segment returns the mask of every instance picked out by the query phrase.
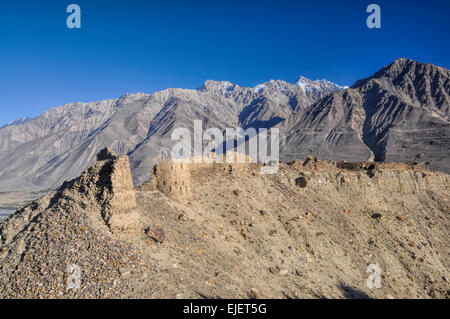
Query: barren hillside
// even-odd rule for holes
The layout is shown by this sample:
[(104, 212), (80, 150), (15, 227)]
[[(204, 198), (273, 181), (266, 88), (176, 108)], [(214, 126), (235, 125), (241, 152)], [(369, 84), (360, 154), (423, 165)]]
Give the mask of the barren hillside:
[[(136, 189), (132, 187), (128, 158), (104, 150), (98, 156), (98, 160), (77, 179), (63, 184), (59, 189), (22, 208), (0, 225), (0, 297), (45, 297), (228, 298), (450, 298), (449, 248), (450, 176), (444, 173), (430, 171), (419, 165), (328, 162), (321, 162), (312, 157), (289, 164), (281, 164), (277, 174), (262, 176), (259, 164), (193, 164), (165, 162), (154, 168), (152, 180)], [(368, 289), (366, 269), (371, 264), (379, 264), (381, 271), (381, 288)], [(73, 264), (80, 268), (79, 288), (67, 289), (73, 278)]]
[(430, 64), (400, 58), (368, 78), (358, 81), (350, 88), (328, 95), (306, 108), (292, 115), (280, 124), (282, 141), (280, 151), (282, 159), (287, 160), (301, 159), (310, 154), (314, 154), (322, 159), (354, 161), (362, 161), (373, 159), (377, 161), (398, 162), (422, 161), (426, 163), (427, 167), (449, 173), (450, 113), (450, 70)]

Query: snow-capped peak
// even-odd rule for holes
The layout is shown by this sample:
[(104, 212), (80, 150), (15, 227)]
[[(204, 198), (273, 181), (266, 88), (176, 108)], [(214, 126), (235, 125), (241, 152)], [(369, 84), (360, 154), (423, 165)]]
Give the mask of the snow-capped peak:
[(136, 93), (127, 93), (125, 94), (121, 97), (119, 99), (120, 102), (129, 101), (133, 101), (138, 100), (142, 98), (147, 97), (150, 95), (145, 93), (139, 92)]
[(21, 118), (11, 121), (7, 124), (1, 127), (0, 128), (3, 128), (9, 126), (19, 125), (24, 124), (32, 120), (33, 119), (28, 117), (24, 117), (22, 118)]
[(331, 92), (333, 91), (342, 90), (348, 88), (347, 86), (340, 86), (337, 84), (329, 81), (325, 79), (313, 81), (309, 79), (302, 76), (300, 76), (295, 82), (295, 84), (303, 89), (307, 94), (312, 92), (313, 93), (319, 90), (322, 91), (327, 91)]
[(209, 91), (215, 91), (225, 95), (230, 92), (239, 87), (237, 84), (234, 84), (228, 81), (220, 81), (208, 80), (197, 90), (202, 92)]
[(253, 88), (254, 93), (255, 92), (256, 93), (260, 93), (265, 89), (266, 85), (265, 83), (262, 83), (257, 85)]
[(198, 90), (198, 91), (203, 92), (209, 91), (213, 92), (217, 92), (225, 96), (230, 96), (235, 89), (239, 88), (239, 85), (232, 83), (228, 81), (219, 81), (207, 80)]

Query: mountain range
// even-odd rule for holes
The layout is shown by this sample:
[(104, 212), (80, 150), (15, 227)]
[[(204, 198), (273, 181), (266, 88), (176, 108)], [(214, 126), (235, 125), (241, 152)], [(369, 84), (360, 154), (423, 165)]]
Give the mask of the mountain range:
[(98, 151), (107, 146), (119, 153), (129, 155), (135, 185), (140, 185), (149, 178), (153, 165), (169, 156), (172, 145), (171, 132), (178, 127), (193, 127), (193, 120), (202, 120), (204, 128), (215, 127), (222, 129), (230, 127), (280, 128), (280, 155), (282, 160), (302, 159), (312, 154), (326, 160), (426, 162), (430, 168), (450, 172), (450, 71), (444, 68), (400, 58), (366, 79), (359, 80), (349, 88), (324, 80), (312, 81), (303, 77), (292, 83), (279, 80), (273, 80), (248, 88), (224, 81), (207, 81), (197, 90), (173, 88), (151, 94), (140, 93), (128, 94), (116, 99), (87, 103), (72, 103), (51, 109), (33, 119), (23, 118), (0, 128), (0, 192), (54, 188), (66, 180), (74, 178), (93, 162)]
[(284, 159), (301, 158), (311, 153), (325, 159), (357, 161), (372, 159), (378, 161), (411, 162), (416, 161), (425, 162), (433, 169), (450, 172), (450, 70), (401, 58), (383, 68), (372, 76), (358, 81), (350, 88), (334, 92), (317, 101), (309, 107), (297, 112), (282, 123), (283, 153)]

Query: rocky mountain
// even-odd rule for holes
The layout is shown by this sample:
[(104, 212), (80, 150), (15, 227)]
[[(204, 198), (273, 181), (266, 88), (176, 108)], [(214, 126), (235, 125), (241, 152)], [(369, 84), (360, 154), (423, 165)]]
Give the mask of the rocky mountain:
[(302, 76), (300, 76), (295, 83), (295, 84), (303, 89), (307, 94), (311, 94), (319, 98), (325, 94), (330, 93), (348, 88), (347, 86), (340, 86), (335, 83), (329, 81), (325, 79), (313, 81)]
[(223, 131), (226, 127), (261, 128), (279, 127), (281, 135), (280, 155), (282, 160), (302, 159), (311, 154), (327, 160), (425, 162), (432, 168), (450, 172), (449, 156), (450, 152), (450, 71), (441, 67), (405, 59), (398, 59), (366, 79), (358, 81), (349, 89), (325, 80), (311, 81), (301, 76), (294, 84), (279, 80), (271, 80), (251, 88), (243, 87), (224, 81), (207, 81), (197, 90), (169, 89), (151, 94), (128, 94), (118, 99), (89, 103), (74, 103), (52, 109), (35, 118), (13, 123), (0, 129), (0, 192), (54, 188), (64, 181), (76, 177), (95, 160), (95, 154), (106, 145), (121, 154), (128, 154), (135, 184), (140, 185), (150, 178), (150, 170), (157, 162), (168, 158), (173, 144), (171, 133), (177, 127), (192, 128), (194, 120), (202, 120), (204, 128), (217, 127)]
[[(169, 89), (149, 95), (141, 93), (126, 95), (118, 99), (89, 103), (73, 103), (52, 109), (37, 117), (23, 123), (17, 122), (0, 129), (0, 191), (30, 190), (55, 187), (65, 180), (76, 177), (90, 164), (95, 160), (95, 154), (106, 145), (122, 154), (129, 154), (135, 183), (140, 184), (149, 178), (152, 166), (163, 158), (167, 157), (173, 144), (170, 138), (172, 130), (177, 127), (192, 127), (194, 119), (203, 120), (204, 127), (216, 127), (220, 128), (242, 126), (270, 127), (282, 121), (299, 110), (311, 104), (321, 95), (316, 92), (306, 91), (299, 86), (282, 81), (272, 81), (265, 83), (265, 89), (260, 91), (250, 88), (244, 88), (229, 82), (207, 81), (197, 90)], [(328, 93), (330, 88), (322, 92)]]
[(24, 124), (32, 120), (32, 118), (26, 117), (22, 117), (24, 118), (17, 119), (12, 121), (7, 124), (0, 127), (1, 128), (3, 128), (9, 126), (13, 126), (17, 125)]
[(417, 161), (426, 162), (431, 168), (450, 172), (450, 87), (450, 70), (443, 68), (402, 58), (385, 67), (369, 78), (358, 81), (350, 88), (338, 91), (324, 97), (293, 115), (280, 124), (282, 141), (281, 152), (284, 159), (293, 159), (302, 158), (312, 153), (324, 159), (358, 161), (365, 160), (407, 162)]

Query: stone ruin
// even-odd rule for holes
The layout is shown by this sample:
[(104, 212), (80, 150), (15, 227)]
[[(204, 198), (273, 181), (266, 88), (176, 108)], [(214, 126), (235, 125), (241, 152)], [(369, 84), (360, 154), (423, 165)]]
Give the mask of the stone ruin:
[[(106, 148), (98, 153), (96, 162), (83, 173), (80, 177), (73, 181), (69, 188), (81, 194), (83, 202), (91, 204), (101, 209), (101, 217), (113, 234), (128, 234), (142, 231), (134, 186), (128, 157), (124, 155), (119, 156), (110, 149)], [(162, 162), (154, 167), (152, 180), (148, 183), (152, 189), (157, 189), (168, 197), (180, 202), (185, 202), (193, 198), (195, 185), (194, 180), (199, 172), (207, 175), (212, 170), (218, 170), (226, 174), (241, 174), (248, 166), (257, 164), (250, 163), (249, 157), (245, 157), (245, 163), (237, 163), (237, 157), (234, 153), (234, 163), (227, 163), (224, 155), (222, 158), (222, 162), (218, 161), (219, 156), (211, 154), (212, 163), (198, 162), (193, 158), (187, 163), (170, 160)]]
[(139, 216), (137, 209), (136, 197), (131, 172), (128, 156), (118, 156), (113, 162), (113, 168), (111, 176), (111, 182), (112, 196), (109, 203), (111, 211), (108, 222), (109, 226), (113, 232), (133, 232), (140, 229)]
[(245, 163), (238, 163), (237, 158), (237, 153), (233, 152), (234, 163), (227, 163), (225, 156), (214, 154), (216, 153), (211, 153), (209, 157), (210, 162), (205, 162), (203, 158), (198, 158), (196, 162), (196, 158), (192, 158), (187, 162), (182, 162), (171, 160), (162, 162), (154, 167), (153, 170), (152, 183), (156, 188), (170, 198), (184, 203), (193, 197), (195, 187), (195, 183), (192, 176), (197, 172), (201, 171), (216, 170), (220, 170), (232, 174), (239, 174), (246, 170), (249, 166), (257, 164), (250, 163), (250, 159), (247, 155), (243, 155)]
[(80, 178), (81, 180), (85, 174), (92, 175), (92, 171), (96, 172), (98, 180), (84, 185), (84, 188), (90, 187), (96, 190), (95, 196), (100, 202), (102, 209), (102, 217), (107, 225), (113, 233), (122, 234), (134, 233), (141, 230), (139, 215), (137, 208), (136, 198), (129, 161), (126, 155), (119, 156), (110, 149), (106, 147), (97, 154), (97, 162), (86, 171)]
[(154, 167), (153, 173), (155, 178), (156, 188), (170, 198), (181, 201), (190, 199), (193, 194), (192, 186), (191, 167), (192, 163), (177, 163), (179, 162), (169, 161), (163, 162)]

